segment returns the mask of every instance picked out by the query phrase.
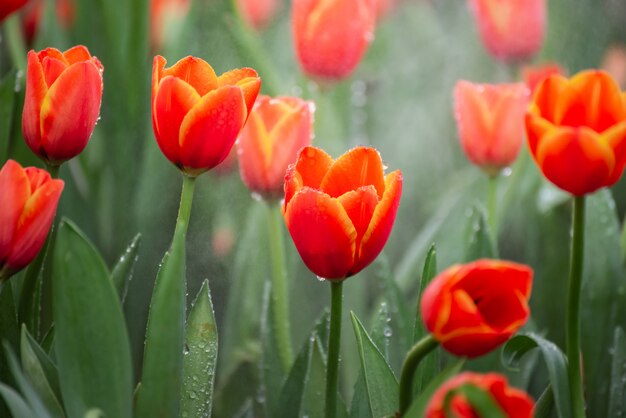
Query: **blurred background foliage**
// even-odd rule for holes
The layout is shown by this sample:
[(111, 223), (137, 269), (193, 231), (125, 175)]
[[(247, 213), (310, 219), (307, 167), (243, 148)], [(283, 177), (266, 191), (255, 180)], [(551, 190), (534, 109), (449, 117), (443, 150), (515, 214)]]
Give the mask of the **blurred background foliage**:
[[(321, 89), (300, 74), (292, 45), (288, 2), (284, 2), (270, 23), (259, 32), (246, 24), (237, 13), (236, 5), (225, 0), (193, 0), (185, 19), (168, 21), (161, 52), (171, 64), (188, 54), (203, 57), (219, 73), (246, 65), (259, 70), (265, 94), (302, 96), (316, 101), (315, 143), (335, 156), (360, 143), (378, 148), (390, 169), (404, 172), (404, 191), (394, 230), (383, 253), (374, 264), (345, 284), (345, 309), (354, 311), (368, 330), (381, 326), (391, 364), (396, 372), (410, 343), (423, 261), (432, 242), (436, 244), (438, 269), (489, 253), (475, 242), (480, 239), (482, 204), (487, 196), (487, 178), (467, 161), (459, 146), (452, 110), (452, 90), (456, 81), (501, 82), (516, 79), (514, 71), (494, 62), (482, 48), (465, 1), (401, 0), (379, 21), (374, 42), (354, 76), (331, 89)], [(85, 152), (64, 166), (60, 176), (67, 182), (58, 212), (74, 221), (98, 247), (111, 267), (137, 233), (143, 236), (125, 307), (136, 367), (140, 367), (149, 299), (160, 260), (172, 237), (182, 178), (160, 152), (152, 135), (150, 111), (151, 60), (156, 51), (149, 38), (149, 0), (76, 0), (74, 22), (65, 28), (55, 17), (53, 0), (45, 0), (45, 12), (32, 46), (37, 50), (51, 45), (60, 49), (83, 43), (104, 63), (104, 96), (100, 122)], [(267, 205), (252, 198), (240, 180), (233, 160), (199, 178), (188, 236), (188, 295), (196, 295), (204, 279), (209, 279), (220, 335), (215, 416), (232, 416), (245, 411), (261, 414), (272, 395), (263, 392), (261, 361), (265, 287), (270, 274), (265, 213)], [(500, 180), (498, 192), (499, 257), (529, 264), (535, 269), (531, 328), (563, 346), (570, 208), (568, 197), (544, 181), (525, 149), (511, 171)], [(626, 205), (626, 185), (623, 180), (611, 190), (599, 192), (589, 199), (583, 301), (583, 359), (587, 387), (598, 392), (589, 405), (589, 416), (606, 417), (613, 335), (616, 324), (626, 325), (626, 294), (624, 284), (624, 241), (619, 232)], [(626, 8), (620, 0), (548, 0), (547, 39), (535, 62), (556, 61), (571, 73), (604, 65), (609, 47), (626, 43)], [(329, 301), (328, 290), (304, 266), (286, 234), (293, 344), (297, 351), (308, 339), (309, 332)], [(5, 32), (1, 42), (0, 69), (5, 79), (0, 117), (0, 157), (10, 156), (24, 165), (41, 165), (22, 141), (20, 92), (11, 100), (14, 74)], [(345, 399), (350, 401), (360, 366), (354, 337), (346, 311), (342, 344), (341, 383)], [(511, 373), (516, 383), (537, 397), (547, 382), (541, 364), (531, 358), (524, 373)], [(473, 368), (498, 367), (497, 354), (469, 365)]]

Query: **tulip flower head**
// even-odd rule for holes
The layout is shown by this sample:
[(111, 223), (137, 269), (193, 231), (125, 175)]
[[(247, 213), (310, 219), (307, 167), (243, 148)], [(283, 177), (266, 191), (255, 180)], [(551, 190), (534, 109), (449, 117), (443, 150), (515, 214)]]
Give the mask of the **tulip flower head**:
[(82, 152), (92, 134), (98, 119), (102, 97), (103, 85), (102, 74), (103, 68), (99, 60), (91, 55), (85, 46), (77, 46), (63, 52), (53, 48), (48, 48), (37, 53), (31, 50), (28, 54), (28, 61), (24, 107), (22, 117), (22, 132), (27, 144), (31, 150), (50, 165), (58, 165)]
[[(32, 45), (41, 23), (42, 18), (45, 11), (45, 4), (44, 0), (30, 0), (21, 13), (22, 27), (25, 39), (28, 45)], [(57, 0), (55, 10), (56, 18), (63, 28), (67, 29), (73, 24), (75, 17), (75, 9), (74, 0)]]
[(285, 173), (289, 165), (295, 161), (299, 150), (305, 146), (311, 143), (314, 106), (312, 102), (308, 102), (294, 97), (283, 97), (273, 98), (266, 96), (260, 96), (257, 100), (248, 121), (242, 131), (237, 143), (240, 171), (242, 179), (248, 188), (253, 192), (266, 197), (282, 198)]
[(9, 159), (0, 170), (0, 281), (4, 280), (20, 270), (32, 261), (42, 248), (52, 224), (58, 203), (64, 184), (62, 180), (52, 179), (46, 171), (35, 167), (22, 168), (18, 163)]
[(303, 261), (310, 270), (319, 277), (331, 280), (342, 280), (357, 273), (370, 264), (381, 251), (391, 232), (402, 192), (402, 173), (398, 170), (385, 176), (382, 160), (377, 150), (370, 147), (356, 147), (335, 160), (319, 148), (309, 146), (301, 150), (295, 163), (290, 166), (285, 177), (285, 197), (283, 212), (288, 230)]
[(19, 9), (24, 6), (27, 2), (27, 0), (2, 0), (0, 3), (0, 22), (2, 21), (11, 14)]
[(526, 129), (530, 151), (536, 163), (545, 177), (558, 187), (576, 196), (581, 196), (614, 184), (619, 180), (626, 164), (626, 102), (616, 82), (606, 72), (595, 70), (581, 72), (570, 79), (557, 75), (550, 76), (538, 86), (526, 115)]
[(437, 276), (426, 288), (422, 297), (420, 306), (422, 318), (426, 327), (446, 350), (458, 356), (477, 357), (487, 353), (506, 341), (514, 333), (525, 324), (529, 316), (528, 300), (530, 296), (533, 271), (527, 266), (505, 261), (483, 259), (468, 264), (452, 266)]
[(228, 156), (253, 106), (261, 85), (261, 81), (256, 72), (249, 68), (238, 69), (227, 72), (218, 77), (211, 66), (201, 59), (189, 56), (180, 60), (173, 67), (165, 68), (166, 60), (160, 56), (156, 56), (153, 65), (152, 92), (152, 117), (154, 133), (159, 147), (165, 156), (169, 160), (187, 175), (194, 177), (216, 166)]
[(281, 0), (237, 0), (237, 5), (243, 19), (252, 27), (257, 30), (264, 28), (274, 17), (281, 7)]
[(546, 18), (546, 7), (545, 0), (468, 0), (472, 11), (483, 43), (493, 57), (504, 62), (512, 62), (524, 60), (530, 58), (541, 48), (544, 37)]
[(469, 160), (490, 175), (496, 175), (504, 168), (512, 164), (517, 157), (522, 143), (524, 131), (524, 115), (528, 101), (528, 90), (522, 83), (493, 85), (487, 84), (475, 84), (465, 81), (459, 81), (454, 90), (454, 96), (455, 116), (461, 142), (463, 149)]
[(304, 72), (309, 76), (315, 79), (330, 81), (340, 80), (350, 75), (359, 63), (373, 37), (377, 13), (377, 0), (294, 0), (292, 7), (292, 27), (296, 51), (299, 62)]
[(490, 395), (495, 404), (499, 407), (506, 417), (513, 418), (529, 418), (533, 417), (534, 402), (528, 394), (518, 389), (509, 386), (506, 377), (495, 373), (481, 374), (470, 372), (465, 372), (451, 378), (436, 390), (426, 407), (424, 418), (445, 418), (451, 416), (447, 414), (446, 405), (450, 408), (449, 412), (453, 412), (453, 416), (459, 418), (470, 418), (479, 417), (478, 413), (462, 393), (457, 392), (464, 386), (471, 385)]

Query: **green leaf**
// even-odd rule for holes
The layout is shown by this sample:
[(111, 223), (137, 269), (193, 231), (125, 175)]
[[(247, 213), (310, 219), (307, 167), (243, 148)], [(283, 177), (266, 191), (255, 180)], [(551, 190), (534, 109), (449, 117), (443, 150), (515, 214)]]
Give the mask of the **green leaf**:
[(321, 418), (325, 416), (324, 412), (326, 400), (325, 392), (326, 376), (326, 358), (323, 346), (319, 338), (316, 336), (312, 338), (311, 351), (306, 379), (304, 387), (300, 414), (291, 416), (307, 416), (310, 418)]
[(18, 361), (12, 349), (5, 343), (4, 346), (6, 355), (9, 365), (11, 371), (19, 389), (24, 397), (29, 406), (38, 418), (52, 418), (49, 412), (35, 390), (30, 383), (19, 366)]
[(5, 76), (0, 82), (0, 161), (2, 163), (8, 159), (11, 147), (11, 133), (13, 117), (15, 110), (15, 91), (17, 72), (14, 70)]
[(185, 313), (185, 293), (186, 289), (185, 268), (185, 234), (180, 230), (174, 237), (170, 251), (165, 255), (154, 286), (147, 327), (144, 356), (142, 384), (138, 394), (136, 414), (137, 418), (176, 417), (179, 413), (182, 377)]
[(102, 410), (96, 409), (89, 409), (91, 410), (87, 411), (84, 417), (85, 418), (104, 418), (106, 417)]
[(446, 396), (447, 404), (444, 408), (447, 411), (454, 392), (456, 392), (463, 395), (470, 404), (479, 417), (484, 418), (508, 418), (490, 394), (475, 386), (470, 384), (466, 384), (458, 388), (456, 391), (452, 391)]
[(133, 269), (138, 257), (138, 253), (141, 242), (141, 234), (137, 234), (133, 239), (124, 252), (118, 260), (111, 273), (111, 279), (116, 289), (121, 302), (123, 303), (126, 297), (128, 286), (133, 274)]
[(21, 396), (13, 389), (11, 387), (0, 382), (0, 393), (8, 406), (14, 418), (38, 418), (34, 411), (29, 407)]
[(398, 384), (391, 368), (381, 353), (373, 342), (361, 323), (352, 311), (351, 316), (353, 326), (357, 341), (362, 370), (367, 391), (366, 399), (372, 416), (379, 417), (393, 414), (397, 409), (397, 404), (399, 395), (398, 388)]
[(280, 388), (282, 388), (285, 378), (277, 344), (276, 331), (273, 326), (274, 322), (272, 319), (274, 315), (273, 299), (271, 296), (271, 284), (268, 282), (265, 287), (263, 299), (263, 310), (261, 326), (261, 338), (262, 342), (261, 361), (261, 378), (262, 386), (261, 391), (266, 411), (266, 416), (275, 416), (275, 412), (277, 407), (280, 394)]
[(187, 321), (185, 354), (183, 360), (183, 383), (181, 397), (181, 406), (182, 416), (190, 418), (211, 417), (214, 378), (218, 352), (218, 336), (208, 280), (205, 280), (193, 304)]
[(626, 337), (622, 328), (617, 326), (614, 335), (614, 342), (610, 352), (612, 355), (612, 365), (609, 398), (608, 417), (618, 417), (623, 416), (626, 412)]
[(425, 409), (430, 399), (435, 392), (442, 384), (453, 376), (459, 373), (465, 362), (465, 359), (458, 359), (457, 361), (451, 364), (431, 381), (413, 402), (404, 417), (407, 418), (423, 418)]
[(549, 384), (540, 396), (535, 404), (534, 414), (534, 418), (548, 418), (552, 416), (552, 411), (554, 408), (554, 396), (552, 388)]
[(565, 356), (555, 344), (535, 334), (528, 333), (514, 336), (506, 343), (502, 349), (502, 361), (504, 365), (514, 370), (519, 366), (521, 359), (528, 351), (539, 348), (546, 365), (550, 382), (554, 395), (558, 418), (567, 418), (571, 417), (570, 402), (570, 391), (569, 382), (567, 374), (567, 360)]
[[(39, 360), (39, 358), (31, 344), (26, 327), (22, 325), (21, 352), (21, 360), (24, 373), (41, 399), (46, 408), (52, 417), (65, 417), (62, 406), (49, 381), (42, 365)], [(46, 355), (40, 349), (42, 355)], [(55, 367), (49, 363), (48, 366)]]
[[(0, 339), (5, 340), (9, 343), (11, 347), (17, 348), (19, 345), (19, 330), (16, 307), (13, 295), (13, 287), (10, 282), (0, 288)], [(0, 380), (8, 383), (10, 375), (8, 364), (4, 356), (0, 356)]]
[(473, 207), (466, 229), (466, 236), (465, 261), (472, 261), (483, 258), (497, 258), (497, 249), (488, 226), (486, 214), (484, 208), (478, 204)]
[(51, 360), (48, 355), (32, 336), (28, 332), (23, 324), (22, 329), (29, 344), (37, 358), (45, 374), (47, 380), (57, 399), (61, 399), (61, 392), (58, 374), (58, 370), (55, 364)]
[(60, 223), (54, 254), (53, 309), (55, 325), (55, 351), (58, 364), (60, 384), (66, 411), (69, 417), (83, 417), (87, 409), (95, 407), (102, 409), (106, 415), (123, 418), (132, 416), (132, 364), (126, 326), (121, 306), (105, 265), (97, 251), (81, 232), (71, 223), (65, 220)]

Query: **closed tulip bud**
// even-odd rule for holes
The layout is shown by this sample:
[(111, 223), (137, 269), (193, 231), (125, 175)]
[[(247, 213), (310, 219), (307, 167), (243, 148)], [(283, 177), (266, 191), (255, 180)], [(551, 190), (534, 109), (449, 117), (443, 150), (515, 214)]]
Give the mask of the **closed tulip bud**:
[(292, 26), (296, 51), (299, 62), (304, 72), (309, 76), (316, 79), (332, 81), (342, 79), (350, 75), (359, 63), (373, 37), (377, 13), (377, 0), (294, 0), (292, 7)]
[(334, 160), (321, 149), (309, 146), (301, 150), (295, 163), (290, 166), (285, 177), (285, 197), (283, 212), (288, 229), (301, 258), (309, 269), (320, 278), (342, 280), (357, 273), (370, 264), (382, 250), (391, 232), (402, 192), (402, 173), (398, 170), (385, 176), (383, 163), (377, 150), (370, 147), (356, 147)]
[(237, 0), (237, 5), (241, 14), (243, 19), (253, 28), (259, 30), (266, 26), (274, 17), (281, 7), (281, 0)]
[(424, 418), (445, 418), (451, 416), (458, 418), (474, 418), (479, 416), (477, 411), (460, 390), (464, 386), (470, 385), (488, 394), (504, 415), (509, 418), (533, 418), (534, 402), (528, 394), (518, 389), (509, 386), (506, 377), (495, 373), (481, 374), (470, 372), (464, 372), (449, 379), (436, 390), (426, 407)]
[(11, 14), (19, 9), (24, 6), (27, 2), (27, 0), (2, 0), (0, 3), (0, 22), (2, 21)]
[(48, 48), (38, 53), (31, 50), (28, 54), (25, 100), (22, 118), (22, 131), (27, 144), (34, 153), (51, 165), (59, 165), (63, 162), (76, 156), (85, 148), (97, 122), (101, 104), (103, 86), (102, 75), (103, 68), (97, 57), (92, 57), (85, 46), (77, 46), (63, 52), (53, 48)]
[(570, 79), (557, 75), (549, 76), (537, 88), (526, 116), (526, 129), (530, 152), (544, 176), (558, 187), (576, 196), (581, 196), (616, 183), (622, 175), (626, 162), (626, 103), (618, 85), (606, 72), (595, 70), (581, 72)]
[(38, 168), (30, 167), (24, 169), (16, 161), (8, 160), (0, 171), (0, 281), (4, 280), (20, 270), (32, 261), (42, 248), (52, 224), (58, 203), (64, 184), (62, 180), (52, 179), (46, 171)]
[(240, 172), (243, 181), (252, 192), (271, 198), (279, 198), (283, 196), (283, 188), (285, 173), (289, 165), (295, 161), (299, 150), (305, 146), (311, 144), (314, 104), (294, 97), (283, 97), (273, 98), (266, 96), (260, 96), (255, 105), (248, 121), (242, 131), (237, 144)]
[(458, 356), (477, 357), (489, 352), (507, 340), (520, 328), (525, 324), (529, 316), (528, 298), (530, 297), (533, 271), (527, 266), (505, 261), (483, 259), (468, 264), (452, 266), (437, 276), (426, 288), (422, 297), (420, 306), (422, 318), (426, 327), (436, 340), (448, 351)]
[(227, 72), (218, 77), (211, 66), (201, 59), (189, 56), (180, 60), (173, 67), (165, 68), (166, 60), (160, 56), (156, 56), (153, 65), (152, 92), (152, 117), (154, 133), (159, 147), (165, 156), (169, 160), (187, 175), (194, 177), (216, 166), (228, 156), (253, 106), (260, 88), (261, 81), (256, 72), (249, 68), (238, 69)]
[(469, 0), (470, 7), (473, 13), (483, 43), (493, 57), (504, 62), (513, 62), (528, 59), (538, 52), (542, 45), (544, 37), (546, 17), (546, 7), (545, 0)]
[(496, 175), (502, 169), (512, 164), (518, 156), (524, 133), (524, 115), (528, 101), (528, 90), (522, 83), (493, 85), (485, 84), (475, 84), (465, 81), (459, 81), (456, 85), (454, 92), (455, 115), (461, 143), (464, 151), (470, 161), (478, 166), (489, 175)]

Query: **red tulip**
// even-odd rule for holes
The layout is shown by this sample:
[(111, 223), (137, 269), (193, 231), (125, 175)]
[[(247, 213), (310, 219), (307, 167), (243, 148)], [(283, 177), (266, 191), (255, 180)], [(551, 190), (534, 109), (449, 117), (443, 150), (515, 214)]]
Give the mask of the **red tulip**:
[(27, 2), (27, 0), (2, 0), (0, 3), (0, 22), (2, 21), (11, 14), (19, 9), (24, 6)]
[(290, 166), (285, 177), (285, 197), (283, 212), (287, 226), (296, 247), (306, 266), (315, 274), (326, 279), (344, 279), (357, 273), (370, 264), (381, 251), (391, 232), (402, 191), (402, 173), (398, 170), (385, 176), (383, 163), (377, 150), (369, 147), (356, 147), (335, 160), (319, 148), (309, 146), (301, 150), (295, 163)]
[(242, 131), (237, 144), (241, 177), (248, 188), (254, 192), (269, 197), (282, 197), (285, 172), (288, 166), (295, 161), (299, 150), (311, 142), (314, 106), (312, 102), (308, 102), (294, 97), (283, 97), (273, 98), (266, 96), (260, 96), (257, 100), (246, 125)]
[(520, 149), (524, 132), (524, 114), (528, 101), (528, 90), (522, 83), (493, 85), (485, 84), (475, 84), (465, 81), (459, 81), (456, 85), (454, 92), (455, 116), (462, 146), (469, 160), (491, 175), (497, 174), (501, 169), (510, 165), (515, 161)]
[(564, 75), (565, 71), (559, 64), (553, 63), (546, 63), (546, 64), (535, 66), (526, 66), (522, 68), (522, 77), (525, 83), (532, 93), (540, 83), (542, 81), (549, 76), (559, 74)]
[(156, 50), (162, 49), (165, 40), (170, 36), (173, 29), (184, 20), (190, 8), (191, 0), (150, 0), (150, 38), (152, 47)]
[(47, 172), (39, 168), (31, 167), (24, 169), (16, 162), (12, 160), (8, 160), (0, 171), (0, 281), (4, 280), (20, 270), (32, 261), (42, 248), (53, 221), (57, 206), (64, 184), (62, 180), (51, 179)]
[[(23, 9), (22, 18), (22, 26), (25, 39), (30, 46), (33, 42), (36, 35), (44, 12), (45, 6), (44, 0), (30, 0), (27, 6)], [(71, 26), (75, 17), (75, 6), (72, 0), (57, 0), (55, 10), (58, 21), (65, 29)]]
[(266, 26), (273, 18), (281, 7), (281, 0), (237, 0), (237, 5), (242, 16), (242, 17), (249, 25), (258, 30)]
[(426, 408), (424, 418), (445, 418), (451, 416), (446, 413), (446, 405), (448, 405), (455, 418), (475, 418), (479, 416), (470, 403), (463, 394), (456, 392), (463, 386), (470, 385), (478, 388), (491, 396), (494, 402), (508, 418), (529, 418), (533, 417), (534, 402), (528, 394), (518, 389), (509, 386), (505, 377), (495, 373), (489, 373), (483, 375), (471, 372), (464, 372), (446, 381), (433, 395)]
[(22, 131), (27, 144), (33, 152), (49, 164), (57, 165), (78, 155), (85, 148), (97, 122), (101, 103), (103, 85), (102, 78), (103, 67), (97, 58), (92, 57), (85, 46), (76, 46), (63, 53), (53, 48), (48, 48), (38, 53), (31, 50), (28, 54), (25, 100), (22, 118)]
[(626, 164), (626, 102), (616, 82), (605, 72), (594, 70), (581, 72), (569, 80), (559, 75), (553, 75), (546, 79), (537, 87), (530, 107), (526, 115), (526, 128), (530, 152), (545, 177), (558, 187), (576, 196), (581, 196), (614, 184), (619, 180)]
[(156, 56), (153, 65), (152, 92), (152, 118), (154, 131), (158, 145), (165, 156), (181, 170), (191, 176), (195, 176), (216, 166), (227, 157), (252, 108), (260, 88), (261, 81), (256, 72), (249, 68), (238, 69), (227, 72), (218, 77), (211, 66), (201, 59), (189, 56), (180, 60), (173, 67), (165, 68), (166, 60), (160, 56)]
[(470, 7), (473, 12), (483, 44), (494, 58), (507, 62), (527, 59), (533, 56), (541, 48), (544, 36), (546, 16), (546, 9), (545, 0), (470, 0)]
[(503, 343), (525, 323), (529, 316), (528, 300), (530, 296), (533, 271), (527, 266), (505, 261), (483, 259), (468, 264), (452, 266), (437, 276), (424, 291), (420, 306), (422, 318), (427, 328), (446, 350), (458, 356), (476, 357), (487, 353)]
[(294, 0), (292, 12), (292, 26), (297, 57), (304, 72), (311, 77), (326, 80), (338, 80), (347, 77), (357, 66), (372, 39), (376, 20), (377, 0)]

